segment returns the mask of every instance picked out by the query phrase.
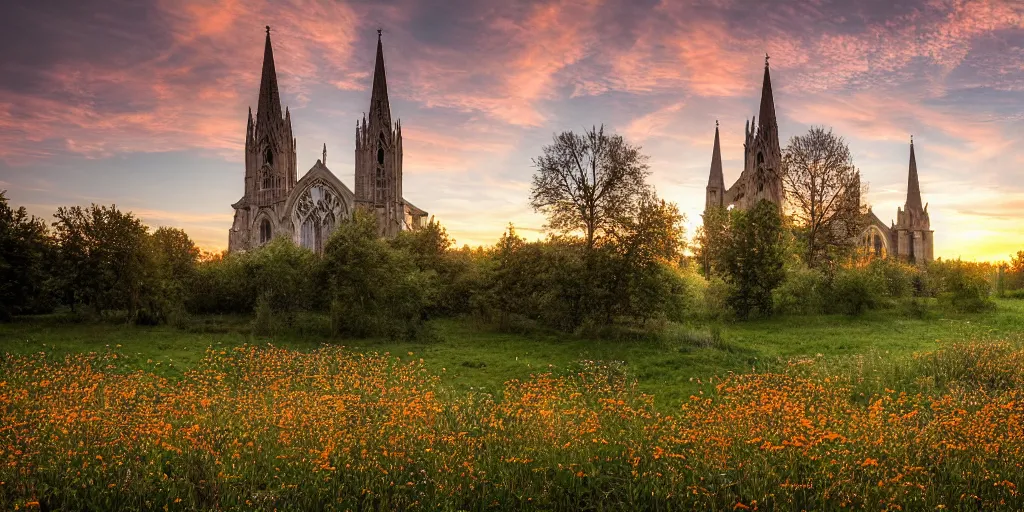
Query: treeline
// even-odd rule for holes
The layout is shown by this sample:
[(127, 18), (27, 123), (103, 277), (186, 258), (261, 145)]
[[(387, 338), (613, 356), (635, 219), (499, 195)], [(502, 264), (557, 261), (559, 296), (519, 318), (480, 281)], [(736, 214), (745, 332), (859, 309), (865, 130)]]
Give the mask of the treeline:
[(859, 174), (842, 139), (819, 127), (791, 140), (783, 155), (783, 176), (790, 204), (785, 213), (766, 200), (747, 210), (709, 208), (688, 256), (683, 216), (675, 204), (659, 198), (648, 182), (647, 157), (635, 146), (596, 127), (582, 133), (558, 133), (535, 161), (530, 206), (547, 217), (547, 239), (527, 242), (510, 226), (493, 247), (459, 248), (438, 223), (388, 239), (378, 238), (375, 220), (360, 213), (336, 227), (320, 256), (280, 238), (255, 251), (203, 256), (184, 231), (163, 227), (152, 231), (137, 218), (112, 206), (58, 208), (51, 224), (10, 207), (0, 193), (0, 319), (65, 307), (82, 316), (116, 316), (140, 324), (184, 322), (191, 314), (251, 314), (258, 332), (290, 327), (309, 328), (346, 336), (418, 337), (427, 319), (443, 316), (471, 316), (507, 329), (540, 326), (566, 332), (601, 333), (623, 327), (656, 330), (667, 323), (699, 319), (743, 319), (783, 314), (857, 314), (876, 308), (901, 308), (918, 317), (936, 306), (973, 313), (992, 308), (991, 295), (1024, 296), (1024, 250), (1002, 265), (942, 260), (918, 267), (887, 259), (872, 259), (859, 252), (858, 239), (866, 219)]
[(991, 306), (990, 295), (1024, 289), (1024, 250), (1005, 266), (940, 260), (922, 268), (882, 258), (823, 270), (809, 266), (800, 258), (797, 238), (772, 204), (766, 202), (747, 212), (733, 211), (719, 220), (720, 251), (713, 256), (712, 275), (706, 279), (694, 259), (682, 256), (681, 216), (671, 204), (648, 198), (638, 206), (631, 229), (620, 225), (613, 236), (596, 237), (592, 246), (582, 237), (552, 236), (542, 241), (525, 241), (511, 225), (495, 245), (485, 248), (458, 248), (438, 222), (389, 240), (377, 238), (375, 220), (361, 214), (339, 225), (320, 256), (283, 238), (246, 253), (203, 255), (183, 230), (163, 227), (152, 231), (137, 218), (112, 206), (58, 208), (52, 223), (28, 216), (24, 208), (12, 209), (0, 193), (0, 312), (5, 318), (66, 308), (84, 317), (113, 317), (140, 324), (184, 322), (190, 315), (219, 314), (252, 315), (255, 329), (263, 331), (300, 326), (317, 318), (335, 335), (417, 337), (428, 318), (469, 316), (509, 329), (539, 326), (567, 332), (592, 331), (628, 325), (656, 329), (670, 321), (832, 313), (859, 314), (869, 309), (900, 308), (914, 315), (926, 314), (931, 303), (961, 311), (981, 311)]

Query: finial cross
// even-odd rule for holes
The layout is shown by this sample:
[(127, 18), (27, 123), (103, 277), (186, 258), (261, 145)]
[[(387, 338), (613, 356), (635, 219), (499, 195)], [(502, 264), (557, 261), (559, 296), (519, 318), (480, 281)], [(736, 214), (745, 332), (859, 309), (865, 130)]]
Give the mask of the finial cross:
[(770, 57), (768, 53), (766, 51), (765, 58), (765, 65), (767, 66), (769, 65), (769, 61)]
[(381, 38), (382, 30), (381, 28), (378, 28), (377, 33), (378, 31), (378, 36), (379, 40)]
[(268, 36), (270, 31), (270, 26), (268, 25), (266, 26), (265, 27), (267, 34)]

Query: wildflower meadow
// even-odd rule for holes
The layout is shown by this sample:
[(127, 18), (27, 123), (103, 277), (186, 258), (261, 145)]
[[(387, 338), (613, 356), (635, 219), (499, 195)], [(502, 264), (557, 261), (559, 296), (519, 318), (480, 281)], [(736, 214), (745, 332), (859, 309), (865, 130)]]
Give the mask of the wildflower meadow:
[(669, 413), (657, 411), (617, 364), (581, 361), (574, 370), (508, 382), (500, 396), (450, 391), (417, 360), (405, 361), (388, 354), (364, 354), (329, 345), (307, 353), (264, 345), (209, 351), (198, 366), (174, 381), (143, 371), (119, 371), (116, 351), (65, 356), (4, 356), (0, 381), (0, 509), (7, 510), (717, 510), (825, 509), (856, 508), (899, 510), (1021, 510), (1024, 506), (1018, 487), (1024, 474), (1024, 350), (1005, 342), (951, 344), (898, 361), (880, 357), (794, 360), (772, 372), (732, 375), (706, 383), (698, 393)]

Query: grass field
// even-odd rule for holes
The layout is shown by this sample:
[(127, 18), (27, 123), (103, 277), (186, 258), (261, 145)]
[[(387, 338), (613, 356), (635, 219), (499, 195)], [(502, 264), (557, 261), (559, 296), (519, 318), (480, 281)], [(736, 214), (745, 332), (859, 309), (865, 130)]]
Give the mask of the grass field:
[[(672, 410), (698, 390), (698, 382), (733, 372), (764, 371), (791, 358), (820, 355), (826, 357), (879, 353), (894, 356), (935, 349), (945, 342), (1020, 338), (1024, 333), (1024, 300), (1000, 300), (995, 311), (979, 314), (937, 314), (927, 319), (915, 319), (896, 311), (872, 311), (860, 317), (835, 316), (784, 317), (750, 322), (697, 325), (670, 325), (669, 332), (658, 339), (638, 335), (633, 339), (591, 339), (544, 332), (521, 334), (500, 332), (467, 320), (437, 320), (431, 324), (436, 335), (428, 341), (354, 340), (331, 339), (301, 331), (317, 331), (300, 327), (274, 336), (252, 336), (248, 318), (208, 317), (196, 319), (185, 329), (167, 326), (137, 327), (106, 323), (63, 323), (53, 318), (30, 318), (0, 325), (0, 352), (21, 355), (45, 352), (51, 359), (79, 353), (115, 351), (121, 356), (114, 364), (123, 371), (142, 369), (174, 380), (199, 362), (208, 348), (229, 348), (248, 344), (273, 346), (303, 351), (315, 350), (325, 343), (357, 352), (390, 354), (405, 360), (422, 360), (426, 369), (440, 376), (442, 385), (455, 390), (501, 394), (504, 382), (548, 371), (561, 372), (586, 360), (623, 362), (627, 376), (636, 380), (640, 391), (655, 396), (655, 405), (662, 410)], [(311, 318), (309, 324), (323, 319)]]
[(915, 320), (885, 311), (862, 317), (783, 318), (763, 322), (701, 326), (674, 326), (664, 338), (613, 342), (540, 334), (500, 334), (465, 321), (438, 321), (433, 342), (330, 341), (296, 332), (271, 338), (249, 336), (244, 319), (202, 318), (187, 330), (59, 323), (53, 317), (5, 325), (0, 340), (7, 354), (0, 363), (0, 510), (421, 510), (425, 511), (532, 510), (1024, 510), (1024, 429), (1024, 350), (1020, 341), (1023, 303), (1005, 302), (988, 314)]

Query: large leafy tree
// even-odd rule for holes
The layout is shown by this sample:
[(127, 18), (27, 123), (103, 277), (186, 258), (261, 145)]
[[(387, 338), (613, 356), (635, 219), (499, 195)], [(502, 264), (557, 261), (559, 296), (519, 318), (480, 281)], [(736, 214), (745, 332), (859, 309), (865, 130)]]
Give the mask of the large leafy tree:
[(624, 219), (634, 215), (647, 188), (645, 181), (648, 171), (647, 157), (642, 154), (639, 147), (627, 143), (621, 136), (605, 134), (603, 125), (580, 134), (567, 131), (555, 136), (552, 144), (545, 146), (542, 155), (534, 159), (535, 171), (531, 192), (531, 207), (546, 215), (550, 229), (564, 234), (582, 232), (588, 249), (592, 249), (597, 241)]
[(801, 256), (808, 265), (815, 268), (825, 267), (839, 259), (850, 256), (856, 248), (859, 236), (865, 228), (866, 208), (861, 205), (861, 184), (859, 171), (855, 167), (850, 149), (842, 138), (821, 127), (813, 127), (804, 135), (792, 137), (783, 154), (783, 178), (787, 191), (788, 206), (796, 231), (798, 242), (802, 245)]
[(754, 315), (770, 316), (773, 310), (772, 291), (780, 285), (784, 277), (783, 265), (785, 258), (784, 232), (780, 210), (775, 204), (762, 199), (753, 209), (745, 211), (734, 209), (731, 214), (728, 238), (722, 253), (722, 266), (725, 270), (726, 280), (732, 287), (728, 301), (739, 318), (744, 319)]
[(723, 252), (727, 246), (729, 223), (729, 213), (726, 209), (718, 207), (711, 207), (702, 215), (703, 223), (697, 230), (695, 237), (698, 259), (705, 278), (710, 279), (711, 276), (723, 273)]
[(340, 223), (331, 236), (324, 250), (322, 272), (331, 298), (332, 322), (335, 332), (358, 336), (392, 336), (405, 337), (414, 336), (423, 322), (425, 309), (430, 304), (434, 283), (430, 275), (418, 269), (412, 255), (407, 251), (394, 248), (378, 236), (376, 220), (369, 214), (357, 209), (351, 220)]
[(29, 215), (24, 207), (14, 209), (9, 206), (5, 191), (0, 191), (0, 320), (7, 319), (12, 315), (32, 310), (45, 302), (46, 267), (50, 258), (51, 247), (45, 222)]
[(122, 212), (113, 205), (109, 207), (94, 205), (88, 208), (76, 207), (62, 207), (57, 210), (53, 225), (57, 248), (57, 274), (65, 300), (73, 308), (77, 305), (88, 305), (96, 311), (125, 310), (133, 319), (142, 305), (143, 295), (151, 284), (153, 269), (153, 256), (146, 226), (129, 212)]

